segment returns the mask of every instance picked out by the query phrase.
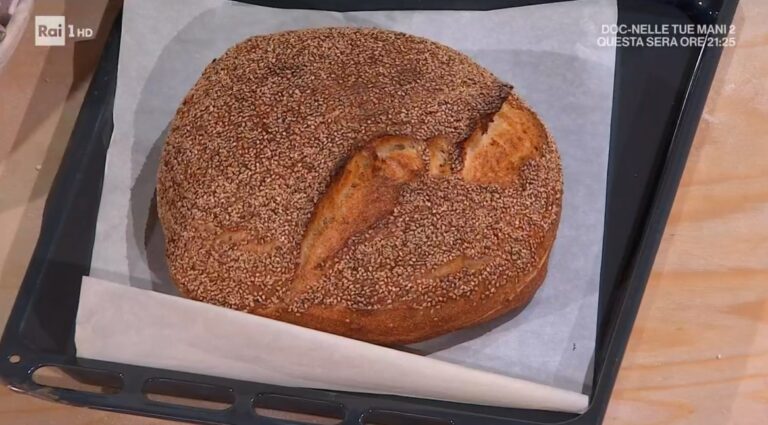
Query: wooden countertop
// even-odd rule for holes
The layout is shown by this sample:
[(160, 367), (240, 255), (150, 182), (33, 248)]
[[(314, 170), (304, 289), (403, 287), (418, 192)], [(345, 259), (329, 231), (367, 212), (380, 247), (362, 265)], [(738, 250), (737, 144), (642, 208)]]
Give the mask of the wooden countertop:
[[(611, 401), (605, 421), (607, 425), (664, 424), (718, 424), (762, 425), (768, 423), (768, 139), (768, 1), (742, 0), (736, 18), (737, 46), (725, 51), (713, 85)], [(107, 27), (102, 25), (95, 40), (82, 41), (55, 48), (33, 47), (31, 30), (22, 40), (16, 53), (0, 76), (0, 235), (0, 324), (6, 319), (37, 238), (42, 207), (100, 53)], [(70, 407), (25, 396), (0, 387), (0, 423), (36, 425), (65, 423), (74, 424), (168, 424), (172, 422)], [(98, 28), (103, 16), (114, 16), (114, 5), (105, 8), (106, 0), (83, 2), (60, 0), (37, 0), (35, 15), (66, 15), (69, 22)]]

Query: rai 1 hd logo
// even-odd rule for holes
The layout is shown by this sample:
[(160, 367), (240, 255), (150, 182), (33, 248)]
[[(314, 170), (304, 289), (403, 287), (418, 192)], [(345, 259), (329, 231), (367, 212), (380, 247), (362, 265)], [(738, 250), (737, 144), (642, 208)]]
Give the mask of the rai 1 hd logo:
[(93, 37), (94, 32), (92, 28), (83, 27), (78, 28), (73, 25), (66, 25), (65, 16), (35, 16), (35, 46), (64, 46), (67, 38), (89, 38)]

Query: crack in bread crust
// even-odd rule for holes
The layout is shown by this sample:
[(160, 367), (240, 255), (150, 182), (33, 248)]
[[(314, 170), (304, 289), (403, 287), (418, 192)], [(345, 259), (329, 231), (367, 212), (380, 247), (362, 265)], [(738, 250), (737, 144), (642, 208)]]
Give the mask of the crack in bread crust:
[(413, 139), (402, 136), (385, 136), (374, 141), (352, 156), (319, 201), (305, 232), (301, 247), (301, 255), (294, 282), (282, 301), (290, 307), (293, 301), (307, 290), (323, 272), (322, 267), (324, 263), (335, 255), (352, 236), (368, 228), (392, 211), (396, 206), (401, 186), (417, 177), (422, 172), (423, 166), (420, 151)]
[[(397, 204), (401, 186), (419, 177), (424, 167), (421, 144), (406, 136), (384, 136), (373, 141), (351, 157), (317, 204), (302, 241), (301, 256), (294, 281), (282, 302), (294, 311), (301, 311), (292, 304), (323, 275), (323, 264), (334, 256), (352, 236), (366, 230), (393, 211)], [(515, 97), (510, 96), (492, 117), (482, 121), (463, 144), (464, 148), (462, 178), (470, 183), (485, 184), (512, 185), (524, 162), (537, 155), (547, 137), (544, 129), (529, 110), (521, 106)], [(429, 174), (433, 176), (450, 176), (450, 157), (452, 146), (448, 138), (441, 135), (425, 141), (429, 157)], [(492, 261), (487, 257), (476, 259), (460, 254), (423, 276), (431, 279), (442, 278), (466, 269), (477, 271)]]

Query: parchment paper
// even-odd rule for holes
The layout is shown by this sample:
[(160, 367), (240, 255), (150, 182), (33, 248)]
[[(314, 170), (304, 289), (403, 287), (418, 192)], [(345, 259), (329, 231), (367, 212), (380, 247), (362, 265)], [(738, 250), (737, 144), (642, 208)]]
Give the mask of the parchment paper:
[[(521, 314), (405, 348), (415, 355), (290, 326), (235, 312), (210, 313), (224, 309), (93, 280), (84, 281), (76, 335), (78, 356), (285, 384), (410, 395), (496, 405), (530, 407), (534, 404), (557, 410), (574, 410), (573, 395), (554, 388), (589, 393), (595, 337), (615, 53), (614, 49), (596, 46), (601, 24), (616, 22), (616, 0), (586, 0), (481, 12), (455, 11), (392, 11), (343, 13), (275, 9), (216, 0), (133, 1), (125, 4), (114, 116), (115, 125), (109, 150), (90, 276), (133, 287), (176, 295), (166, 273), (162, 238), (153, 203), (157, 164), (167, 126), (179, 104), (207, 64), (233, 44), (252, 35), (292, 29), (327, 26), (361, 26), (386, 28), (423, 36), (461, 50), (511, 84), (541, 116), (558, 143), (564, 167), (565, 191), (562, 218), (545, 282), (529, 306)], [(452, 371), (448, 376), (461, 382), (466, 372), (480, 380), (447, 386), (437, 382), (447, 367)], [(221, 330), (237, 327), (256, 339), (224, 338)], [(308, 341), (323, 341), (308, 359), (292, 342), (305, 347)], [(523, 392), (524, 382), (513, 377), (553, 387), (549, 393), (534, 384)], [(431, 387), (413, 376), (417, 369), (436, 383)], [(335, 364), (346, 369), (355, 381), (340, 379)], [(353, 353), (317, 352), (342, 346)], [(450, 366), (448, 362), (492, 373), (480, 373)], [(205, 327), (200, 317), (216, 316), (215, 322)], [(196, 338), (217, 343), (194, 344)], [(403, 356), (387, 364), (387, 356)], [(395, 363), (408, 370), (390, 370)], [(152, 304), (163, 312), (150, 311)]]

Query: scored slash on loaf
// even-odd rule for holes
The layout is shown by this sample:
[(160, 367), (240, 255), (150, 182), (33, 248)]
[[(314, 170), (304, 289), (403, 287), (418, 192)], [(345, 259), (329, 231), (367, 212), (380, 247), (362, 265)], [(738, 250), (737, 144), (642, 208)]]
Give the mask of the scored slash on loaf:
[(546, 274), (546, 265), (559, 221), (562, 198), (562, 172), (556, 147), (536, 114), (507, 86), (462, 53), (422, 38), (378, 29), (328, 28), (279, 33), (251, 38), (236, 45), (208, 67), (177, 110), (163, 151), (158, 178), (158, 211), (166, 238), (166, 254), (172, 279), (185, 296), (337, 334), (383, 344), (411, 343), (483, 322), (523, 306), (530, 300)]

